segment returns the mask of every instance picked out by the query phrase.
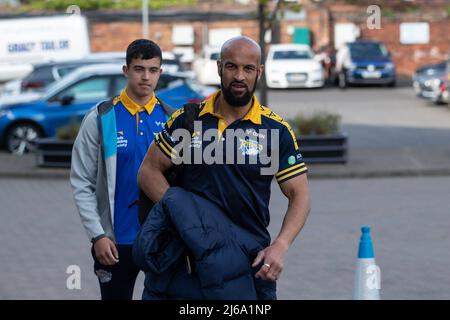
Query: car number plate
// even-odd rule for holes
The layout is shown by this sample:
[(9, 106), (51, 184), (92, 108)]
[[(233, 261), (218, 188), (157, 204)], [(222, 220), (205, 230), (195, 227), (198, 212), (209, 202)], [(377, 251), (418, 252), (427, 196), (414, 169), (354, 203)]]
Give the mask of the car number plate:
[(381, 72), (377, 71), (363, 71), (362, 73), (362, 77), (365, 78), (380, 78), (381, 76)]

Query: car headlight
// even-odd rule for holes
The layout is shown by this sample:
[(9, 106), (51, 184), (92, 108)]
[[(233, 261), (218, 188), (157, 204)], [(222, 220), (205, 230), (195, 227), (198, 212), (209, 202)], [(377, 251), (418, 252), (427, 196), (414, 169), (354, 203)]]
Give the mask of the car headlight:
[(433, 81), (433, 85), (437, 87), (440, 86), (441, 82), (441, 80), (439, 79), (434, 79)]
[(348, 63), (344, 66), (349, 70), (353, 70), (357, 68), (357, 65), (351, 62)]
[(387, 63), (386, 65), (385, 63), (385, 68), (388, 69), (394, 69), (395, 67), (396, 66), (392, 63)]

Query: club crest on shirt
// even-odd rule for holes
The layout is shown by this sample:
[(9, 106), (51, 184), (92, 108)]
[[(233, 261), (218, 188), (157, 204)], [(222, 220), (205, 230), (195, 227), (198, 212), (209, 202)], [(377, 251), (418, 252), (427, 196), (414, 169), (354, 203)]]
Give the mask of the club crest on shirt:
[(239, 150), (241, 151), (242, 155), (258, 155), (261, 151), (263, 149), (263, 145), (262, 144), (258, 144), (258, 142), (253, 140), (248, 140), (240, 138), (239, 139), (240, 143)]

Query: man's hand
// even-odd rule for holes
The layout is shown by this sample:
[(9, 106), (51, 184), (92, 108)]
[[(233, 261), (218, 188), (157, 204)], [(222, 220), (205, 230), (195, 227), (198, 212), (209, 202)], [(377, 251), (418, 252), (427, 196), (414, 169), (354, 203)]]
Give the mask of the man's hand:
[(252, 267), (255, 267), (263, 261), (265, 262), (260, 269), (255, 275), (256, 278), (260, 278), (267, 281), (276, 281), (279, 277), (282, 271), (284, 266), (283, 261), (288, 249), (288, 245), (284, 244), (280, 241), (275, 241), (273, 244), (259, 252), (252, 265)]
[(94, 252), (99, 262), (104, 265), (113, 265), (119, 262), (119, 257), (117, 249), (113, 241), (107, 237), (103, 237), (95, 242), (94, 245)]
[(276, 281), (279, 277), (283, 269), (283, 261), (288, 249), (297, 235), (303, 227), (310, 210), (310, 202), (307, 178), (305, 174), (293, 178), (280, 184), (282, 192), (286, 195), (289, 200), (288, 209), (284, 218), (281, 230), (275, 241), (270, 246), (259, 252), (251, 267), (255, 267), (263, 261), (265, 262), (255, 276), (264, 280)]

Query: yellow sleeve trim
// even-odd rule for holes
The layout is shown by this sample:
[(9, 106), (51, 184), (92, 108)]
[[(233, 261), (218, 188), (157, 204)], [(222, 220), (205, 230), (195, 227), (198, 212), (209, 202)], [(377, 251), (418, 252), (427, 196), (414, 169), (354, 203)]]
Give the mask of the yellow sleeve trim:
[(298, 170), (294, 170), (296, 171), (287, 174), (282, 177), (278, 177), (277, 180), (279, 182), (283, 181), (290, 177), (307, 171), (307, 168), (305, 167), (302, 168)]
[(170, 152), (177, 153), (177, 151), (171, 147), (169, 143), (166, 140), (162, 134), (163, 133), (159, 133), (158, 136), (158, 141), (159, 139), (162, 143)]
[(175, 155), (171, 154), (166, 148), (163, 144), (160, 143), (159, 145), (165, 154), (170, 158), (176, 158)]
[(276, 176), (277, 177), (278, 177), (289, 171), (291, 171), (295, 169), (305, 165), (305, 163), (303, 162), (301, 163), (296, 165), (283, 170), (282, 171), (277, 173)]
[(165, 140), (161, 137), (161, 133), (159, 134), (158, 134), (156, 138), (156, 142), (160, 142), (156, 144), (164, 154), (170, 158), (173, 157), (175, 158), (175, 155), (172, 155), (172, 154), (165, 146), (163, 142)]

